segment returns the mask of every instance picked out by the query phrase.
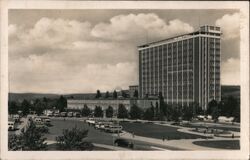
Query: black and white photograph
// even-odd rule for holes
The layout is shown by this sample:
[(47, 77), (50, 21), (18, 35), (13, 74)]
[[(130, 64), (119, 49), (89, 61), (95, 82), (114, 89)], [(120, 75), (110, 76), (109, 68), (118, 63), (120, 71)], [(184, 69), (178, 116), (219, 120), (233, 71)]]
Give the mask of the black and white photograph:
[(149, 152), (153, 154), (157, 151), (171, 153), (170, 151), (180, 152), (185, 151), (206, 151), (233, 152), (245, 150), (242, 139), (242, 130), (248, 134), (248, 130), (242, 128), (244, 121), (242, 117), (245, 111), (249, 112), (249, 105), (242, 105), (242, 97), (250, 95), (242, 95), (246, 89), (242, 83), (242, 58), (249, 53), (249, 49), (243, 54), (242, 36), (241, 29), (250, 23), (241, 23), (248, 20), (247, 15), (238, 8), (214, 9), (171, 8), (161, 9), (152, 8), (96, 9), (91, 8), (79, 9), (52, 9), (12, 8), (8, 9), (7, 25), (8, 47), (6, 55), (8, 62), (6, 66), (7, 70), (6, 106), (0, 107), (7, 110), (6, 123), (7, 151), (13, 154), (17, 151), (64, 151), (82, 151), (93, 154), (97, 151), (106, 151), (114, 154), (118, 151), (144, 151), (140, 154)]

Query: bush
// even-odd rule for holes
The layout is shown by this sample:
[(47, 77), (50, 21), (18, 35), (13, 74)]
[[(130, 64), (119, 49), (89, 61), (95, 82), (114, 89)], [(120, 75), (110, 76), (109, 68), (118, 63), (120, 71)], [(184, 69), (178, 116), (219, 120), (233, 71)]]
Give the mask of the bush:
[(58, 149), (63, 150), (93, 150), (94, 147), (92, 143), (84, 141), (83, 139), (87, 137), (88, 131), (89, 130), (80, 129), (75, 126), (75, 127), (70, 130), (68, 129), (63, 130), (63, 135), (61, 136), (56, 137), (57, 145)]
[(47, 148), (47, 144), (43, 142), (47, 139), (45, 138), (43, 138), (43, 134), (49, 131), (45, 128), (36, 127), (36, 125), (31, 121), (30, 125), (26, 132), (22, 131), (23, 132), (19, 135), (15, 135), (9, 136), (8, 144), (9, 150), (24, 150), (28, 151), (33, 150), (31, 151), (46, 150)]

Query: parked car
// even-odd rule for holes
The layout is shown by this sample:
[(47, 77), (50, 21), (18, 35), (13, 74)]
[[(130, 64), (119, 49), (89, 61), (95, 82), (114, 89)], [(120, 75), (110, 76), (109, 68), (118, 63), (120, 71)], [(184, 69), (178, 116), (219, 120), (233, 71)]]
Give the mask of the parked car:
[(13, 118), (15, 122), (19, 122), (20, 120), (20, 116), (18, 114), (14, 114), (16, 115), (13, 115)]
[(67, 117), (73, 117), (73, 112), (68, 112), (67, 115)]
[(61, 115), (58, 113), (54, 113), (53, 116), (55, 117), (59, 117)]
[(43, 124), (42, 118), (38, 117), (37, 116), (34, 120), (35, 124), (39, 124), (37, 125)]
[(106, 132), (115, 133), (120, 133), (122, 130), (122, 126), (118, 125), (108, 125), (105, 129)]
[(61, 112), (60, 115), (62, 117), (67, 117), (67, 112)]
[(94, 126), (96, 122), (94, 119), (90, 118), (91, 119), (87, 119), (86, 122), (87, 123), (90, 125), (93, 125)]
[(74, 112), (73, 115), (75, 117), (80, 117), (80, 113), (78, 112)]
[(17, 128), (16, 122), (13, 120), (9, 120), (8, 123), (8, 130), (11, 131), (18, 129)]
[(101, 126), (100, 124), (100, 129), (103, 130), (104, 130), (109, 127), (109, 126), (113, 124), (113, 122), (102, 122)]
[(48, 125), (48, 123), (49, 125), (51, 121), (50, 118), (47, 118), (43, 119), (44, 123)]
[(125, 147), (129, 148), (133, 148), (134, 146), (135, 145), (131, 142), (125, 139), (124, 139), (118, 138), (120, 139), (116, 139), (114, 143), (116, 146)]

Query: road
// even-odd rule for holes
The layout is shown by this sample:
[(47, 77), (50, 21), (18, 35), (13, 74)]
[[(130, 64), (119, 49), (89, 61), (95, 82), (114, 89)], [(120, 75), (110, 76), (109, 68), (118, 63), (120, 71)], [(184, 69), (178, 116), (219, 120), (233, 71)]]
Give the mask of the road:
[[(58, 135), (62, 135), (63, 129), (69, 129), (75, 127), (73, 126), (77, 126), (78, 128), (89, 129), (88, 136), (85, 140), (94, 143), (108, 145), (113, 145), (113, 142), (116, 138), (111, 135), (113, 134), (108, 133), (98, 130), (94, 129), (94, 127), (92, 126), (88, 126), (88, 124), (81, 121), (72, 119), (72, 120), (66, 119), (68, 120), (56, 119), (52, 119), (51, 121), (52, 127), (49, 127), (49, 134), (47, 134), (44, 136), (48, 139), (46, 140), (55, 141), (55, 139)], [(135, 144), (134, 145), (135, 150), (178, 150), (177, 148), (165, 146), (157, 144), (153, 144), (151, 143), (134, 140), (129, 140), (131, 141)]]

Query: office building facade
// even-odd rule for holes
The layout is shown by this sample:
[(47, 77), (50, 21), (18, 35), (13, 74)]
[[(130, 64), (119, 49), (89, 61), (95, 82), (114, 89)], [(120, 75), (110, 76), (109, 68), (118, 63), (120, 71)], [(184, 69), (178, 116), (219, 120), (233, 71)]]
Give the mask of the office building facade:
[(191, 33), (143, 45), (138, 47), (139, 57), (139, 89), (140, 97), (144, 97), (147, 95), (157, 95), (161, 92), (164, 98), (164, 101), (168, 104), (183, 106), (189, 106), (194, 102), (199, 104), (203, 109), (207, 109), (208, 103), (212, 100), (220, 101), (221, 97), (220, 74), (221, 48), (220, 46), (221, 32), (219, 27), (211, 26), (202, 26), (198, 31)]

